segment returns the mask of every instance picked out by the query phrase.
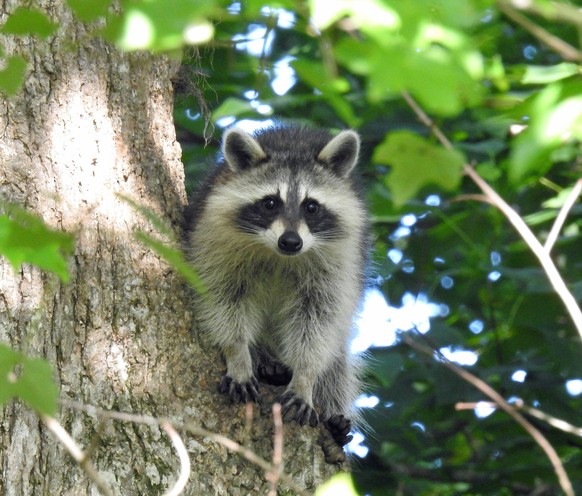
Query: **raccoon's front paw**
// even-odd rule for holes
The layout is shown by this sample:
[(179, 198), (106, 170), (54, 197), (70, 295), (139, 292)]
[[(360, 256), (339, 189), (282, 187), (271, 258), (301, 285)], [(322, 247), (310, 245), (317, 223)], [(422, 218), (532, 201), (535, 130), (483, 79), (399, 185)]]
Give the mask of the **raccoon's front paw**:
[(259, 365), (258, 370), (259, 379), (268, 384), (278, 386), (287, 385), (291, 381), (292, 373), (290, 369), (281, 363), (274, 360), (270, 360), (263, 362)]
[(354, 438), (349, 433), (352, 427), (350, 420), (343, 415), (334, 415), (322, 423), (325, 424), (324, 425), (338, 445), (342, 447), (350, 442)]
[(290, 391), (287, 391), (278, 399), (282, 406), (283, 419), (286, 421), (293, 420), (297, 421), (301, 425), (309, 424), (312, 427), (317, 426), (319, 421), (318, 415), (315, 409), (294, 393)]
[(245, 403), (253, 401), (253, 402), (257, 402), (260, 396), (258, 383), (255, 377), (252, 377), (250, 381), (243, 383), (239, 383), (234, 380), (228, 375), (224, 375), (219, 386), (219, 391), (224, 394), (228, 394), (229, 398), (232, 403), (238, 403), (240, 402)]

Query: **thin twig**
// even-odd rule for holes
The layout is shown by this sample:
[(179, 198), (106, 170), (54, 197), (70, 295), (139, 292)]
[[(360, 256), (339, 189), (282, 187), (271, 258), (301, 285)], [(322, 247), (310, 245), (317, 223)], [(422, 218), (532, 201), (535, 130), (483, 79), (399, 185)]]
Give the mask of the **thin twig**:
[(551, 21), (572, 24), (577, 27), (582, 27), (582, 12), (577, 6), (555, 1), (549, 3), (550, 8), (549, 9), (545, 3), (542, 5), (535, 1), (511, 0), (508, 3), (515, 9), (528, 11)]
[(577, 49), (560, 38), (555, 36), (532, 21), (514, 9), (508, 2), (502, 1), (497, 2), (499, 10), (514, 22), (522, 27), (566, 60), (575, 61), (582, 61), (582, 52)]
[(100, 492), (106, 496), (114, 496), (110, 489), (100, 477), (97, 471), (92, 464), (90, 460), (76, 442), (58, 421), (53, 417), (46, 415), (41, 415), (41, 419), (50, 431), (54, 434), (57, 439), (65, 448), (86, 474), (92, 482), (96, 485)]
[(409, 93), (405, 91), (401, 93), (403, 98), (412, 109), (415, 113), (421, 122), (423, 124), (434, 134), (437, 139), (444, 147), (448, 149), (453, 150), (454, 148), (452, 144), (446, 136), (428, 115), (424, 111), (417, 103)]
[(282, 472), (283, 452), (283, 426), (281, 414), (281, 405), (278, 403), (274, 403), (272, 407), (273, 415), (274, 432), (273, 447), (273, 459), (272, 463), (273, 467), (273, 471), (267, 474), (266, 478), (270, 481), (271, 487), (268, 496), (277, 496), (277, 485)]
[(464, 194), (462, 195), (458, 195), (451, 199), (451, 202), (470, 201), (477, 201), (489, 204), (495, 206), (491, 199), (485, 195), (481, 194)]
[(562, 300), (581, 338), (582, 338), (582, 312), (575, 298), (566, 285), (562, 277), (550, 256), (522, 218), (480, 177), (472, 167), (465, 165), (465, 172), (482, 190), (486, 195), (490, 197), (497, 207), (508, 219), (521, 236), (538, 259), (555, 291)]
[[(582, 437), (582, 428), (573, 425), (563, 420), (553, 416), (541, 410), (526, 405), (521, 399), (512, 403), (514, 407), (537, 419), (545, 422), (555, 428), (567, 433)], [(496, 410), (499, 406), (493, 402), (479, 401), (481, 402), (460, 402), (455, 405), (455, 410), (473, 410), (480, 406), (485, 406)]]
[[(552, 286), (563, 302), (581, 338), (582, 338), (582, 312), (574, 297), (566, 285), (550, 256), (522, 218), (501, 197), (469, 164), (464, 164), (464, 173), (469, 176), (497, 208), (505, 215), (539, 260)], [(455, 149), (449, 140), (416, 102), (409, 93), (403, 91), (402, 96), (416, 114), (420, 121), (430, 129), (441, 144), (447, 149)]]
[[(234, 452), (242, 456), (262, 469), (267, 473), (273, 472), (274, 468), (272, 464), (260, 457), (251, 450), (224, 436), (207, 430), (191, 423), (183, 423), (165, 418), (158, 418), (147, 415), (140, 415), (104, 409), (70, 400), (61, 399), (61, 404), (80, 411), (83, 411), (89, 414), (123, 421), (154, 426), (159, 426), (166, 422), (178, 430), (190, 432), (191, 434), (208, 439), (224, 446)], [(288, 475), (281, 473), (280, 480), (299, 495), (308, 496), (311, 494), (300, 486)]]
[(187, 450), (180, 436), (174, 428), (167, 422), (162, 422), (161, 425), (172, 441), (180, 460), (180, 475), (174, 486), (164, 495), (167, 496), (179, 496), (185, 488), (189, 478), (191, 469), (190, 460)]
[(578, 179), (563, 205), (552, 227), (544, 245), (545, 250), (549, 255), (561, 231), (569, 212), (582, 192), (582, 179)]
[(439, 363), (443, 365), (479, 390), (494, 401), (497, 405), (515, 420), (534, 440), (542, 449), (545, 453), (553, 467), (558, 479), (560, 486), (567, 496), (575, 496), (571, 482), (557, 453), (553, 447), (541, 433), (497, 392), (485, 382), (464, 369), (451, 362), (438, 351), (416, 341), (406, 334), (403, 335), (404, 341), (415, 350), (437, 359)]

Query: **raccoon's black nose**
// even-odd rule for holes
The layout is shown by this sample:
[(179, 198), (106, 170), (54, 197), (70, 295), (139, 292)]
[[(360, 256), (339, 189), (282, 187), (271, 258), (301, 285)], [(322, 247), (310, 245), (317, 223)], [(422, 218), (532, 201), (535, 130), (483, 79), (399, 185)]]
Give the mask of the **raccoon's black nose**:
[(297, 233), (292, 231), (289, 231), (284, 233), (279, 237), (278, 242), (278, 246), (282, 253), (293, 254), (299, 252), (303, 245), (302, 239)]

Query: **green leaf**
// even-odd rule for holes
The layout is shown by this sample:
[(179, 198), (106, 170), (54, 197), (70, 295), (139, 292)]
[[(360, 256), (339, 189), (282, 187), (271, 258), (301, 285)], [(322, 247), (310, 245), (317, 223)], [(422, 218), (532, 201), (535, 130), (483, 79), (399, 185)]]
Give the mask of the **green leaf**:
[(369, 33), (374, 31), (383, 32), (387, 30), (395, 30), (399, 28), (401, 23), (400, 19), (396, 12), (384, 2), (377, 0), (360, 0), (356, 3), (351, 0), (338, 0), (331, 2), (328, 0), (310, 0), (309, 4), (313, 23), (320, 29), (325, 29), (336, 21), (346, 17), (350, 17), (357, 27)]
[(0, 71), (0, 91), (9, 96), (15, 95), (22, 86), (27, 68), (27, 62), (21, 56), (13, 56), (8, 58), (4, 65), (6, 66)]
[(517, 184), (528, 175), (543, 173), (551, 166), (550, 157), (553, 151), (566, 144), (573, 138), (582, 139), (582, 81), (575, 77), (567, 80), (557, 82), (549, 85), (542, 90), (536, 93), (517, 109), (512, 112), (513, 115), (527, 115), (529, 124), (526, 129), (517, 136), (512, 144), (509, 163), (509, 179), (513, 184)]
[(38, 412), (52, 416), (57, 410), (58, 389), (52, 378), (54, 374), (49, 363), (43, 359), (34, 359), (28, 358), (14, 351), (6, 345), (0, 343), (0, 407), (13, 397), (17, 397), (21, 399)]
[(350, 89), (349, 84), (344, 78), (333, 78), (328, 75), (321, 61), (316, 61), (301, 59), (295, 61), (291, 64), (300, 78), (306, 83), (320, 91), (323, 96), (334, 109), (341, 118), (351, 127), (359, 127), (360, 123), (360, 119), (356, 116), (350, 102), (342, 95)]
[(66, 0), (69, 7), (80, 20), (87, 22), (95, 20), (106, 15), (111, 4), (111, 0)]
[[(431, 2), (429, 6), (422, 2), (390, 2), (394, 9), (394, 16), (402, 22), (400, 29), (386, 29), (374, 30), (374, 15), (360, 20), (359, 28), (368, 35), (357, 40), (344, 38), (335, 45), (335, 53), (339, 62), (354, 72), (368, 77), (367, 96), (372, 103), (391, 98), (403, 91), (410, 91), (429, 112), (445, 116), (455, 116), (466, 108), (475, 106), (483, 100), (484, 90), (479, 81), (485, 76), (485, 65), (483, 55), (474, 47), (474, 41), (456, 25), (462, 27), (478, 22), (479, 10), (463, 2), (460, 6), (441, 1)], [(358, 19), (354, 12), (352, 20)]]
[(461, 179), (463, 165), (465, 161), (464, 157), (459, 151), (446, 149), (441, 146), (433, 145), (423, 138), (407, 131), (400, 131), (388, 134), (386, 138), (376, 149), (373, 157), (374, 161), (392, 166), (392, 170), (386, 178), (386, 183), (392, 192), (393, 200), (396, 206), (401, 206), (407, 201), (413, 198), (422, 187), (429, 184), (436, 184), (446, 190), (451, 190), (457, 187)]
[(0, 215), (0, 255), (4, 256), (11, 264), (16, 271), (22, 263), (31, 263), (43, 269), (56, 273), (62, 281), (67, 282), (69, 278), (65, 256), (73, 251), (73, 238), (68, 234), (48, 228), (40, 218), (14, 206), (9, 206), (8, 214)]
[[(336, 56), (341, 63), (357, 74), (368, 76), (367, 96), (372, 103), (393, 97), (403, 91), (410, 91), (425, 109), (431, 113), (447, 116), (458, 115), (464, 108), (474, 106), (482, 100), (483, 90), (477, 81), (483, 74), (484, 68), (479, 55), (469, 51), (458, 54), (451, 50), (435, 44), (419, 50), (413, 46), (400, 42), (385, 46), (368, 41), (364, 42), (347, 39), (339, 42), (336, 46)], [(385, 67), (389, 61), (389, 68)]]
[(216, 109), (212, 113), (212, 120), (215, 122), (224, 117), (228, 117), (232, 116), (237, 117), (246, 114), (250, 112), (255, 113), (256, 111), (249, 102), (238, 98), (230, 97), (225, 99), (223, 103)]
[(103, 33), (107, 39), (117, 44), (124, 51), (149, 50), (156, 52), (177, 50), (188, 44), (194, 45), (208, 42), (214, 36), (214, 25), (207, 19), (216, 6), (215, 0), (172, 0), (153, 2), (145, 0), (124, 2), (125, 8), (121, 16), (111, 16)]
[(58, 24), (52, 22), (47, 15), (40, 11), (35, 9), (31, 9), (23, 7), (18, 7), (9, 17), (5, 24), (0, 28), (0, 32), (7, 34), (24, 35), (37, 35), (43, 39), (53, 34), (58, 28)]
[(319, 487), (316, 491), (316, 496), (357, 496), (358, 494), (353, 482), (351, 474), (347, 473), (337, 473), (324, 484)]
[(479, 56), (473, 57), (467, 54), (467, 59), (475, 58), (473, 64), (475, 68), (475, 76), (462, 64), (454, 53), (435, 45), (420, 53), (409, 53), (404, 65), (407, 86), (413, 95), (417, 97), (422, 106), (432, 113), (447, 116), (453, 116), (458, 114), (466, 108), (476, 106), (482, 99), (482, 87), (476, 80), (482, 76)]
[(521, 81), (524, 84), (548, 84), (580, 73), (580, 67), (576, 64), (564, 62), (553, 66), (526, 66), (526, 68)]

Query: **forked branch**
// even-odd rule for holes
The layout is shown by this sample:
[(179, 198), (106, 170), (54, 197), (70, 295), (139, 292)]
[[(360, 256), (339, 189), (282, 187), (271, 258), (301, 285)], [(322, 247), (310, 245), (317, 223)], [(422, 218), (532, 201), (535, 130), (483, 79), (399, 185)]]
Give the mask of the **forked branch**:
[[(582, 312), (573, 295), (568, 288), (549, 254), (549, 250), (544, 247), (517, 212), (477, 173), (471, 165), (465, 163), (464, 171), (483, 192), (489, 203), (493, 204), (504, 214), (539, 260), (552, 286), (564, 304), (582, 340)], [(403, 92), (402, 96), (415, 113), (421, 122), (431, 130), (437, 139), (445, 148), (450, 149), (454, 148), (451, 142), (411, 96), (408, 92)], [(559, 215), (554, 225), (559, 227), (562, 221)], [(556, 235), (556, 229), (552, 228), (552, 236)], [(579, 188), (580, 179), (575, 189)]]

